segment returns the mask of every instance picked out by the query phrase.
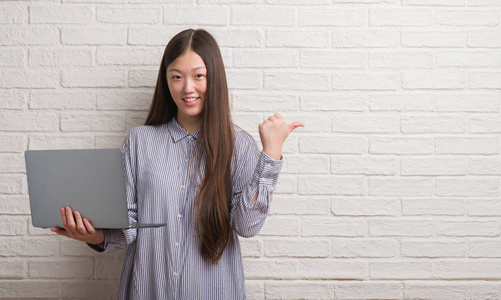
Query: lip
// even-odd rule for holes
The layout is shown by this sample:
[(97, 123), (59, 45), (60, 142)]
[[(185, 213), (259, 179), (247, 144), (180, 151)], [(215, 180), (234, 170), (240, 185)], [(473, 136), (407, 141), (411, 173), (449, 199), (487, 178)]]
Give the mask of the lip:
[(192, 102), (188, 102), (184, 101), (185, 99), (190, 98), (195, 98), (193, 97), (186, 97), (182, 98), (183, 102), (188, 106), (193, 106), (199, 102), (200, 101), (200, 97), (196, 97), (198, 98), (196, 100)]

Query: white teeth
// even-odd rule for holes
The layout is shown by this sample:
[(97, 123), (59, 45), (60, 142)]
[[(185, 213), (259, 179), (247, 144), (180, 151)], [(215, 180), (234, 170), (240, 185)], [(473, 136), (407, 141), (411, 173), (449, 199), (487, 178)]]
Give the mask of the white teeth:
[(184, 98), (183, 100), (187, 102), (192, 102), (196, 100), (198, 98)]

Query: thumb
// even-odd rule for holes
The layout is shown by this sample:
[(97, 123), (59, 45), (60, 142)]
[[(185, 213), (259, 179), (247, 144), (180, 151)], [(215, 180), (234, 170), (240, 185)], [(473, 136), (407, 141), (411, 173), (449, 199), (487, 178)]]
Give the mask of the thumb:
[(296, 122), (293, 122), (289, 124), (288, 125), (289, 133), (296, 129), (298, 127), (305, 127), (304, 123), (299, 121), (294, 121)]

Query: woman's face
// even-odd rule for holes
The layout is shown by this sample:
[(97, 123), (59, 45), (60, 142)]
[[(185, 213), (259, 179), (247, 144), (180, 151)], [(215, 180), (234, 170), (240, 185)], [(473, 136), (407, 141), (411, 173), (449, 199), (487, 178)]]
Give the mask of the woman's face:
[(207, 86), (207, 82), (206, 78), (207, 72), (206, 67), (201, 57), (190, 49), (175, 60), (167, 67), (167, 83), (172, 97), (178, 109), (177, 116), (178, 123), (189, 132), (195, 131), (200, 127), (205, 98), (205, 94)]

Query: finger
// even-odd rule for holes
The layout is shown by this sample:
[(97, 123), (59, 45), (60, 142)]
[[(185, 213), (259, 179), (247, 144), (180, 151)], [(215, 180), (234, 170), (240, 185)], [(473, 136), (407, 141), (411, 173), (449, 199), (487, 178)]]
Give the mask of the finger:
[(276, 117), (272, 115), (273, 116), (269, 116), (267, 120), (272, 121), (275, 119), (276, 119)]
[(73, 213), (70, 207), (66, 207), (65, 214), (66, 212), (66, 220), (67, 226), (65, 226), (66, 230), (69, 230), (71, 234), (72, 233), (75, 231), (75, 222), (74, 218)]
[(51, 230), (51, 231), (56, 233), (57, 234), (62, 235), (66, 237), (70, 237), (69, 236), (66, 230), (56, 227), (52, 227)]
[(83, 235), (86, 235), (87, 233), (86, 227), (84, 226), (83, 221), (81, 215), (78, 211), (75, 211), (74, 215), (75, 215), (76, 224), (76, 228), (79, 233)]
[(66, 216), (65, 212), (65, 208), (61, 208), (60, 211), (63, 225), (63, 227), (65, 227), (66, 229), (67, 225)]
[(305, 126), (303, 122), (297, 121), (294, 122), (289, 124), (288, 125), (289, 133), (291, 132), (298, 127), (303, 127)]
[(84, 218), (83, 221), (84, 224), (88, 232), (92, 235), (94, 235), (96, 231), (95, 230), (91, 224), (88, 220)]
[(283, 119), (282, 115), (279, 113), (275, 113), (274, 116), (279, 119)]

